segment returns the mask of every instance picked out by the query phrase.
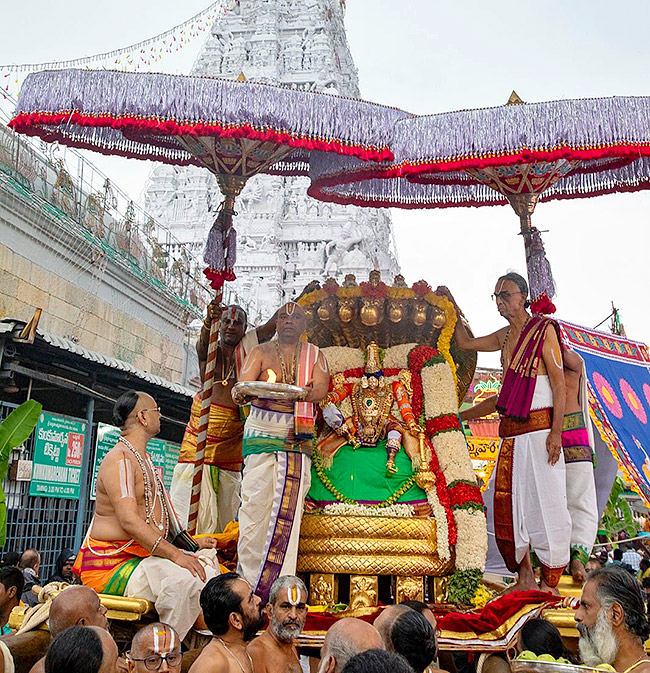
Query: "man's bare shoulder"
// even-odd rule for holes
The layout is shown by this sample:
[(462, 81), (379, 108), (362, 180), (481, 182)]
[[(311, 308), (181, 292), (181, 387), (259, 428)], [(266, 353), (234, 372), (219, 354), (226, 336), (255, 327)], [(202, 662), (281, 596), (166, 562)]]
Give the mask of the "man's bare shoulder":
[(104, 472), (108, 470), (116, 469), (118, 463), (125, 458), (131, 462), (135, 462), (136, 461), (135, 457), (131, 455), (131, 453), (122, 442), (117, 442), (113, 448), (109, 450), (102, 460), (100, 466), (100, 470)]
[(271, 643), (265, 632), (264, 634), (253, 639), (247, 646), (247, 652), (252, 656), (257, 656), (261, 654), (265, 654), (270, 648)]
[(225, 673), (229, 670), (229, 666), (224, 654), (213, 640), (204, 647), (201, 653), (190, 667), (189, 673)]

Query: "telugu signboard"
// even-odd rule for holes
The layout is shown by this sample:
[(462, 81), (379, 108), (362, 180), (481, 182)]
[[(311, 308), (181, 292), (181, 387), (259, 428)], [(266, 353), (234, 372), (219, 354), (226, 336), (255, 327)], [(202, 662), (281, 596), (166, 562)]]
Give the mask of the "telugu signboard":
[(84, 420), (42, 412), (35, 430), (34, 445), (33, 468), (29, 494), (33, 496), (55, 497), (69, 499), (79, 499), (82, 458), (87, 424)]
[[(165, 487), (170, 490), (174, 468), (177, 463), (180, 449), (179, 445), (162, 439), (154, 438), (147, 444), (147, 451), (151, 456), (154, 467), (162, 478)], [(120, 435), (120, 429), (108, 424), (98, 423), (96, 448), (91, 489), (91, 498), (96, 499), (96, 480), (99, 467), (104, 457), (116, 444)]]

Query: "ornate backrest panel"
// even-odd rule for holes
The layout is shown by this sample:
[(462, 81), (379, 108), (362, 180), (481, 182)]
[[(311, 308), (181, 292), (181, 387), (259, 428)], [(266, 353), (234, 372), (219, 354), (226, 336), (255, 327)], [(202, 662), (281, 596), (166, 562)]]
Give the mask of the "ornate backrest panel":
[[(322, 348), (347, 346), (355, 349), (363, 349), (373, 341), (382, 349), (411, 344), (403, 356), (416, 345), (429, 345), (439, 350), (451, 367), (457, 386), (458, 401), (463, 400), (470, 386), (476, 366), (476, 354), (460, 351), (455, 342), (454, 333), (457, 320), (462, 319), (469, 331), (469, 325), (445, 295), (434, 290), (424, 281), (419, 281), (411, 287), (407, 286), (402, 276), (396, 276), (392, 287), (382, 283), (379, 271), (371, 271), (368, 282), (357, 283), (354, 275), (348, 275), (341, 286), (331, 277), (322, 286), (302, 296), (298, 302), (307, 312), (309, 340)], [(359, 357), (363, 358), (363, 351), (359, 350)], [(407, 367), (406, 363), (395, 366)]]

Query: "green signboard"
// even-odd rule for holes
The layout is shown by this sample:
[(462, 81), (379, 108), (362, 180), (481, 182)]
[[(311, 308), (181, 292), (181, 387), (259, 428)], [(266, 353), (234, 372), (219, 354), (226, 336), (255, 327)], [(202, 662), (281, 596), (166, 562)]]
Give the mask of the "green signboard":
[[(171, 485), (174, 467), (177, 463), (180, 449), (179, 445), (162, 439), (154, 438), (147, 444), (147, 450), (150, 455), (155, 468), (161, 476), (168, 491)], [(104, 457), (116, 444), (120, 435), (120, 429), (108, 424), (98, 423), (96, 448), (91, 489), (91, 499), (96, 498), (96, 480), (99, 467)]]
[(84, 420), (42, 412), (35, 430), (34, 443), (33, 468), (29, 494), (33, 496), (55, 497), (69, 499), (79, 499), (81, 469), (86, 427)]

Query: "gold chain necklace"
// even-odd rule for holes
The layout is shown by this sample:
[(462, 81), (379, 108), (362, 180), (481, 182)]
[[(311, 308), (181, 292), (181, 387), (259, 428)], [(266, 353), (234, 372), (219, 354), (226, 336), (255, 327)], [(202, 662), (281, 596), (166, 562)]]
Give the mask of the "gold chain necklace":
[(223, 348), (221, 348), (221, 374), (222, 378), (220, 382), (223, 387), (227, 386), (229, 379), (233, 376), (235, 364), (235, 358), (233, 353), (232, 361), (228, 370), (227, 374), (225, 374), (225, 354)]
[[(245, 669), (238, 657), (232, 652), (221, 638), (215, 637), (222, 645), (227, 652), (233, 657), (238, 664), (242, 672), (242, 673), (246, 673)], [(254, 668), (252, 659), (249, 653), (245, 652), (249, 661), (251, 668), (251, 672), (254, 673)]]
[(295, 383), (296, 366), (297, 354), (297, 350), (300, 344), (297, 344), (293, 359), (292, 358), (291, 377), (289, 378), (286, 365), (279, 345), (279, 341), (276, 339), (275, 344), (278, 357), (280, 362), (282, 373), (282, 382), (289, 384)]

